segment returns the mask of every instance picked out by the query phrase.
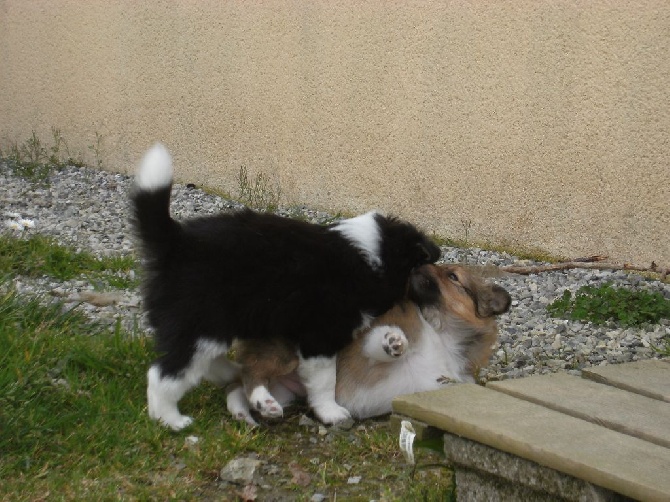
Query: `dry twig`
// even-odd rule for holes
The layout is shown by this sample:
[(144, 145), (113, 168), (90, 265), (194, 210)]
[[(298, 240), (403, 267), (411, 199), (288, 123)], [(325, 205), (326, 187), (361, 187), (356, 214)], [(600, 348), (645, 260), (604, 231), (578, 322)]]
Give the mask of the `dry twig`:
[(654, 261), (649, 267), (636, 266), (628, 263), (623, 264), (603, 263), (607, 256), (597, 255), (592, 257), (582, 258), (578, 258), (568, 261), (544, 265), (519, 266), (513, 265), (499, 267), (501, 271), (511, 273), (524, 275), (541, 273), (541, 272), (565, 270), (577, 268), (607, 270), (623, 270), (647, 272), (658, 274), (663, 281), (670, 273), (670, 269), (658, 267)]

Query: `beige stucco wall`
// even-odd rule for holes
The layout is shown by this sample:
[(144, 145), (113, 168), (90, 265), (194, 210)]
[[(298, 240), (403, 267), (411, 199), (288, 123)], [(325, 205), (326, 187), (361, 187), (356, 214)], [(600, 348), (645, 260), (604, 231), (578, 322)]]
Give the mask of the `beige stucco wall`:
[(477, 240), (521, 245), (571, 257), (604, 253), (616, 260), (670, 266), (670, 4), (667, 0), (629, 1), (306, 1), (144, 1), (0, 0), (0, 146), (26, 140), (33, 130), (48, 144), (53, 126), (59, 128), (72, 153), (94, 164), (96, 150), (105, 169), (130, 172), (145, 148), (160, 139), (174, 152), (178, 179), (237, 193), (239, 167), (268, 174), (281, 184), (285, 202), (356, 213), (373, 207), (399, 214), (442, 236)]

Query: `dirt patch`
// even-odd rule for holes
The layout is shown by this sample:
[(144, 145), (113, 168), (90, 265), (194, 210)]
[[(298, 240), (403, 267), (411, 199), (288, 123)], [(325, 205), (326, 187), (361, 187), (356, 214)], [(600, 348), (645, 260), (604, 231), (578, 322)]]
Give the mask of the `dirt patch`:
[(232, 500), (285, 501), (305, 500), (317, 502), (336, 500), (449, 500), (453, 497), (452, 474), (441, 455), (428, 449), (420, 449), (416, 452), (418, 468), (414, 468), (406, 463), (398, 447), (398, 438), (391, 433), (388, 417), (355, 422), (350, 428), (326, 427), (310, 418), (304, 405), (289, 409), (281, 421), (265, 421), (260, 424), (270, 435), (282, 437), (281, 446), (262, 451), (238, 455), (224, 466), (213, 481), (208, 495), (214, 497), (228, 497)]

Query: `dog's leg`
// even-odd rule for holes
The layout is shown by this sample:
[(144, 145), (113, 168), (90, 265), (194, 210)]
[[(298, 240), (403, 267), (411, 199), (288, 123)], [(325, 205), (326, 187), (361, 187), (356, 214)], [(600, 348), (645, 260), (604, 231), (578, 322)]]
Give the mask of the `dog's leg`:
[(160, 422), (168, 426), (174, 430), (180, 430), (190, 425), (194, 421), (191, 417), (183, 415), (180, 413), (177, 405), (182, 396), (194, 385), (189, 379), (183, 376), (162, 376), (160, 367), (156, 364), (151, 367), (148, 372), (148, 384), (147, 393), (149, 414), (151, 418)]
[(230, 413), (236, 420), (243, 421), (252, 426), (258, 426), (258, 424), (251, 415), (250, 411), (249, 402), (241, 384), (238, 383), (232, 384), (227, 388), (227, 408)]
[(274, 418), (278, 418), (283, 416), (283, 411), (282, 407), (269, 391), (265, 385), (257, 385), (248, 394), (250, 403), (263, 417)]
[(337, 404), (335, 400), (336, 372), (336, 356), (330, 357), (320, 356), (303, 359), (301, 355), (298, 372), (307, 391), (308, 402), (319, 419), (325, 424), (334, 424), (350, 418), (350, 414), (347, 409)]
[[(252, 390), (248, 393), (243, 393), (248, 413), (250, 405), (264, 417), (271, 418), (278, 418), (283, 416), (283, 407), (290, 405), (295, 400), (296, 394), (281, 381), (281, 376), (269, 381), (268, 386), (256, 380), (250, 387)], [(243, 419), (251, 424), (245, 416)], [(251, 385), (247, 380), (246, 385)], [(233, 412), (229, 406), (229, 411)], [(233, 399), (239, 399), (237, 396)]]
[(242, 385), (249, 405), (259, 412), (263, 417), (274, 418), (280, 418), (283, 414), (283, 410), (281, 406), (268, 390), (269, 379), (264, 373), (265, 368), (261, 365), (251, 367), (247, 365), (243, 365), (241, 375)]
[[(227, 386), (226, 390), (227, 394), (227, 408), (229, 412), (235, 419), (245, 422), (251, 426), (258, 426), (258, 423), (255, 421), (250, 412), (250, 403), (241, 384), (234, 383)], [(295, 398), (295, 394), (285, 386), (278, 382), (271, 382), (271, 389), (272, 391), (271, 396), (275, 397), (280, 406), (287, 406), (292, 403)]]
[(161, 368), (161, 361), (156, 363), (148, 370), (148, 382), (147, 393), (149, 414), (151, 418), (159, 421), (175, 430), (181, 430), (189, 425), (194, 421), (191, 417), (183, 415), (179, 412), (178, 403), (185, 393), (199, 383), (204, 376), (208, 374), (212, 361), (226, 353), (228, 345), (210, 341), (200, 341), (196, 348), (188, 366), (174, 374), (165, 374)]
[(271, 394), (277, 401), (282, 407), (286, 407), (293, 403), (298, 395), (293, 390), (285, 385), (282, 381), (277, 381), (275, 380), (270, 382), (269, 390)]
[(408, 341), (402, 329), (396, 326), (382, 325), (374, 328), (365, 335), (362, 350), (363, 355), (375, 361), (386, 362), (394, 361), (405, 353), (408, 347)]
[(240, 365), (228, 358), (226, 354), (214, 358), (210, 363), (206, 373), (204, 379), (218, 386), (223, 387), (232, 382), (238, 378), (241, 370)]
[(280, 339), (271, 339), (258, 343), (253, 343), (249, 341), (241, 341), (236, 344), (236, 357), (241, 366), (240, 377), (250, 405), (254, 409), (260, 413), (263, 417), (276, 418), (283, 416), (283, 410), (281, 405), (270, 392), (269, 388), (271, 379), (285, 375), (294, 371), (299, 362), (293, 346), (284, 340)]

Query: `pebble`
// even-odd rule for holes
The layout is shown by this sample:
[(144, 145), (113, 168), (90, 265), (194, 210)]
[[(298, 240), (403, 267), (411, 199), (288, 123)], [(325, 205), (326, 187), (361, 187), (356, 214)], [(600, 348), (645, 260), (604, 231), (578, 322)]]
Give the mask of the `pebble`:
[(223, 468), (221, 470), (219, 476), (221, 480), (234, 483), (251, 482), (256, 474), (257, 470), (263, 462), (255, 458), (241, 457), (232, 460)]
[(185, 439), (185, 445), (188, 447), (192, 447), (196, 446), (199, 442), (199, 437), (190, 435), (192, 436), (187, 436)]

